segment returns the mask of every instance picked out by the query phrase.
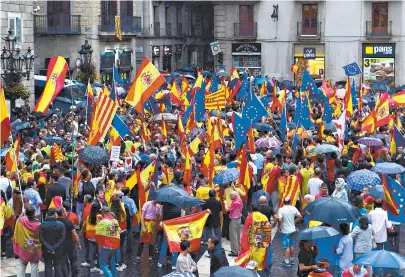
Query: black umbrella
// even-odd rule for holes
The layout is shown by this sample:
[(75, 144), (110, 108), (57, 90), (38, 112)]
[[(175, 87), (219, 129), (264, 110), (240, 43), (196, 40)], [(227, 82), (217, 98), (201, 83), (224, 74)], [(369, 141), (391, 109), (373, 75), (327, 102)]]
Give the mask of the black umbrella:
[(99, 165), (108, 163), (109, 159), (107, 151), (98, 146), (87, 146), (79, 152), (79, 158), (82, 162), (95, 165)]

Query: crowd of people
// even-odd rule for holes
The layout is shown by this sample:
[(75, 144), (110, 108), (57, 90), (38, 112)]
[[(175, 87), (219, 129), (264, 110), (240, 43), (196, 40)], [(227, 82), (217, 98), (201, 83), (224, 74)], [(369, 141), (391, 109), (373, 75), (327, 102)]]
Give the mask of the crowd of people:
[[(14, 171), (7, 170), (2, 159), (0, 183), (1, 197), (1, 257), (6, 258), (7, 241), (12, 238), (15, 257), (19, 259), (18, 277), (25, 276), (26, 266), (31, 265), (31, 276), (38, 276), (38, 264), (41, 259), (45, 265), (45, 277), (51, 277), (53, 269), (57, 276), (78, 276), (78, 267), (86, 267), (91, 272), (99, 272), (107, 276), (115, 276), (127, 268), (128, 253), (134, 251), (139, 263), (145, 250), (150, 262), (155, 261), (164, 237), (160, 222), (200, 210), (210, 210), (201, 241), (201, 247), (208, 250), (211, 275), (221, 268), (230, 264), (222, 244), (227, 239), (230, 243), (229, 257), (240, 257), (244, 223), (256, 220), (248, 217), (259, 212), (267, 221), (273, 237), (279, 231), (284, 257), (283, 266), (289, 268), (296, 265), (299, 277), (331, 276), (328, 269), (334, 267), (335, 276), (354, 277), (372, 276), (372, 270), (352, 263), (354, 258), (378, 248), (399, 252), (399, 223), (388, 220), (384, 199), (372, 197), (366, 187), (361, 191), (351, 190), (344, 180), (350, 173), (362, 169), (369, 169), (376, 163), (388, 160), (405, 166), (403, 148), (399, 147), (389, 157), (388, 138), (391, 132), (385, 126), (376, 132), (385, 136), (384, 145), (377, 149), (371, 147), (362, 151), (359, 157), (353, 159), (359, 146), (358, 139), (365, 135), (352, 125), (353, 134), (345, 143), (342, 153), (311, 154), (311, 148), (328, 143), (338, 145), (337, 139), (327, 129), (322, 135), (306, 136), (294, 150), (292, 134), (278, 147), (258, 147), (242, 156), (234, 147), (232, 116), (223, 119), (221, 145), (215, 152), (215, 175), (231, 168), (238, 168), (243, 158), (248, 161), (250, 187), (237, 179), (222, 186), (213, 186), (212, 181), (202, 172), (203, 162), (209, 146), (204, 138), (198, 146), (198, 151), (191, 157), (192, 173), (191, 183), (184, 180), (185, 162), (175, 124), (168, 124), (167, 138), (163, 140), (160, 122), (153, 121), (150, 114), (136, 114), (124, 101), (120, 101), (119, 114), (130, 118), (126, 121), (132, 132), (121, 140), (121, 161), (100, 165), (79, 161), (77, 153), (86, 146), (89, 130), (83, 108), (73, 107), (67, 112), (57, 109), (50, 115), (38, 118), (32, 117), (28, 112), (17, 114), (21, 121), (30, 123), (29, 128), (13, 132), (13, 136), (2, 148), (8, 149), (19, 134), (21, 138), (19, 154), (23, 155)], [(313, 200), (324, 197), (334, 197), (353, 204), (363, 214), (352, 226), (346, 223), (333, 227), (342, 233), (336, 245), (328, 245), (329, 251), (323, 251), (315, 241), (307, 240), (300, 241), (297, 261), (295, 246), (297, 227), (328, 224), (307, 220), (303, 210)], [(199, 207), (184, 210), (172, 204), (153, 200), (154, 191), (168, 186), (177, 186), (205, 202)], [(127, 188), (126, 182), (137, 170), (141, 171), (156, 160), (160, 162), (155, 174), (144, 186), (150, 198), (140, 207), (138, 188)], [(198, 274), (196, 253), (190, 250), (190, 241), (183, 239), (174, 271)], [(262, 276), (270, 275), (271, 262), (265, 268), (253, 255), (245, 267)], [(64, 160), (51, 159), (53, 143), (47, 142), (46, 137), (58, 137), (64, 142), (60, 145)], [(241, 112), (241, 103), (236, 101), (226, 106), (226, 112)], [(290, 196), (292, 181), (298, 179), (300, 183), (296, 199)], [(253, 130), (254, 140), (270, 136), (268, 131)], [(85, 250), (85, 262), (77, 264), (77, 251)], [(143, 134), (142, 123), (146, 125), (151, 139), (148, 143)], [(273, 135), (280, 137), (276, 124), (269, 118), (264, 121), (275, 127)], [(185, 111), (173, 105), (172, 113), (180, 115)], [(110, 151), (111, 143), (107, 140), (99, 146)], [(125, 163), (129, 156), (133, 165), (129, 170)], [(189, 143), (195, 136), (190, 133), (186, 136)], [(208, 122), (204, 122), (200, 128), (205, 129)], [(330, 263), (334, 256), (338, 264)], [(312, 112), (317, 113), (319, 107), (315, 106)], [(166, 261), (171, 261), (169, 252)]]

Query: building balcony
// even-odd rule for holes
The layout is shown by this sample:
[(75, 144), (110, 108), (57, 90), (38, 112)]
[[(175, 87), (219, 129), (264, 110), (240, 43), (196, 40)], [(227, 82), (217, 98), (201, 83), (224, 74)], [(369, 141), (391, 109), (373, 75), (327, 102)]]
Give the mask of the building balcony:
[(170, 23), (166, 23), (166, 36), (167, 36), (171, 37), (172, 35), (172, 24)]
[[(121, 28), (121, 32), (124, 33), (141, 33), (142, 31), (142, 19), (141, 17), (129, 16), (121, 16), (120, 18)], [(98, 18), (100, 18), (99, 32), (108, 33), (115, 33), (115, 16), (113, 15), (102, 15)]]
[(59, 14), (57, 15), (34, 15), (34, 30), (35, 34), (63, 35), (72, 34), (81, 34), (81, 15), (69, 15)]
[(182, 36), (183, 34), (182, 27), (182, 23), (177, 23), (177, 36)]
[(234, 23), (234, 35), (235, 39), (256, 39), (257, 37), (257, 22), (245, 22), (243, 23)]
[(387, 39), (391, 38), (392, 34), (392, 21), (389, 21), (384, 24), (385, 23), (379, 22), (373, 22), (377, 24), (375, 24), (374, 25), (372, 21), (366, 21), (366, 37), (369, 39)]
[(322, 23), (320, 22), (297, 22), (297, 36), (298, 40), (320, 40), (321, 38), (321, 29)]
[(154, 22), (154, 36), (159, 37), (160, 37), (161, 34), (160, 29), (160, 22)]

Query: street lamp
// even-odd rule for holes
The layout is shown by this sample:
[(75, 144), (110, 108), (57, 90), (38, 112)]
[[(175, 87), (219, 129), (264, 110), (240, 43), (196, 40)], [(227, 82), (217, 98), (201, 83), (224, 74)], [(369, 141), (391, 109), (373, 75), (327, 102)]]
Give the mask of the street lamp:
[(92, 47), (91, 46), (88, 42), (88, 40), (85, 40), (85, 44), (81, 46), (81, 50), (78, 52), (80, 55), (81, 63), (84, 64), (90, 64), (91, 62), (91, 58), (93, 51)]
[(18, 37), (12, 35), (12, 31), (10, 29), (7, 36), (2, 38), (5, 42), (5, 45), (0, 56), (1, 60), (1, 65), (3, 72), (1, 75), (2, 78), (6, 87), (12, 87), (20, 83), (24, 76), (28, 81), (30, 77), (30, 71), (32, 70), (35, 57), (31, 52), (30, 46), (27, 50), (27, 53), (22, 56), (20, 48), (15, 49), (15, 45)]

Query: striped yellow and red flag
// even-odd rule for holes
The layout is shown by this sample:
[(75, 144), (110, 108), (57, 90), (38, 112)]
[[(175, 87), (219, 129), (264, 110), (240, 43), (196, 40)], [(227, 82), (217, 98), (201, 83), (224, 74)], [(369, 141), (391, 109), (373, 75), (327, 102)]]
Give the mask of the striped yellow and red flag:
[(0, 147), (7, 141), (11, 133), (11, 125), (5, 98), (4, 94), (4, 90), (2, 87), (0, 95)]
[(405, 90), (401, 90), (403, 91), (400, 91), (392, 95), (392, 98), (394, 102), (395, 106), (396, 107), (400, 107), (405, 106)]
[(89, 134), (88, 145), (95, 145), (99, 142), (104, 139), (110, 127), (114, 117), (118, 108), (118, 104), (113, 100), (109, 97), (103, 93), (99, 97), (96, 106), (93, 118), (92, 119), (90, 132)]
[(188, 239), (191, 245), (191, 251), (197, 251), (200, 247), (202, 234), (203, 232), (204, 226), (209, 215), (207, 211), (203, 211), (197, 213), (185, 216), (163, 221), (162, 224), (168, 242), (169, 248), (172, 253), (177, 252), (181, 252), (180, 245), (181, 241)]
[(48, 209), (53, 208), (57, 209), (62, 207), (63, 203), (63, 198), (60, 196), (56, 196), (52, 198), (50, 203)]
[(44, 114), (46, 113), (48, 109), (51, 102), (56, 98), (59, 93), (63, 88), (65, 83), (65, 79), (68, 69), (68, 65), (64, 57), (60, 56), (55, 57), (51, 58), (48, 66), (47, 75), (47, 79), (45, 87), (43, 92), (32, 112), (40, 112)]
[(184, 170), (184, 174), (183, 179), (185, 183), (189, 186), (191, 185), (192, 175), (192, 169), (191, 164), (190, 153), (187, 151), (185, 151), (185, 157)]
[(166, 124), (162, 116), (161, 123), (161, 133), (162, 139), (163, 141), (167, 140), (167, 133)]
[(243, 253), (239, 254), (239, 256), (234, 260), (235, 264), (241, 266), (241, 267), (245, 267), (251, 259), (252, 252), (253, 248), (250, 248), (249, 250)]
[(185, 131), (187, 134), (193, 130), (197, 125), (195, 121), (195, 109), (194, 107), (187, 122)]
[(58, 161), (58, 162), (62, 162), (65, 158), (65, 157), (62, 152), (61, 148), (60, 148), (55, 142), (51, 150), (51, 163), (54, 163)]
[(282, 198), (283, 199), (287, 197), (289, 197), (291, 200), (291, 205), (294, 206), (296, 205), (297, 199), (299, 199), (300, 190), (301, 184), (301, 180), (300, 176), (289, 176), (287, 179), (285, 187), (284, 194)]
[(146, 127), (146, 126), (145, 122), (140, 123), (142, 124), (141, 128), (142, 132), (142, 137), (145, 142), (149, 142), (151, 141), (150, 134), (149, 130)]
[(254, 154), (255, 152), (256, 154), (255, 143), (253, 133), (253, 128), (252, 125), (248, 132), (248, 146), (250, 153)]
[(121, 24), (120, 16), (115, 16), (115, 35), (118, 40), (122, 41)]
[(349, 76), (347, 77), (346, 88), (346, 93), (344, 99), (345, 106), (346, 110), (346, 118), (348, 118), (352, 116), (353, 114), (353, 105), (351, 87), (351, 81)]
[(5, 159), (5, 166), (8, 171), (12, 172), (16, 172), (18, 168), (19, 153), (21, 136), (18, 136), (17, 138), (11, 146), (6, 154)]
[(226, 92), (225, 87), (221, 86), (221, 87), (218, 91), (211, 94), (205, 96), (205, 109), (209, 110), (213, 110), (218, 109), (218, 107), (222, 109), (225, 108), (226, 104)]
[(93, 106), (95, 102), (94, 93), (92, 87), (90, 83), (90, 79), (88, 82), (87, 89), (87, 96), (90, 101), (91, 101), (91, 102)]
[(204, 175), (206, 177), (209, 179), (209, 183), (212, 187), (213, 186), (212, 179), (213, 181), (213, 177), (215, 170), (214, 171), (215, 164), (214, 166), (215, 152), (214, 145), (211, 143), (209, 146), (208, 152), (205, 154), (203, 162), (201, 166), (201, 171)]
[(81, 171), (78, 168), (76, 171), (75, 177), (73, 183), (73, 195), (76, 196), (77, 196), (79, 191), (78, 190), (79, 185), (82, 179)]
[(266, 83), (268, 82), (264, 81), (262, 84), (261, 88), (260, 89), (259, 96), (263, 96), (267, 94), (267, 88)]
[(136, 76), (129, 89), (128, 94), (125, 101), (135, 108), (138, 113), (142, 113), (143, 109), (143, 106), (154, 92), (160, 88), (165, 82), (165, 80), (156, 67), (145, 57), (142, 62)]

